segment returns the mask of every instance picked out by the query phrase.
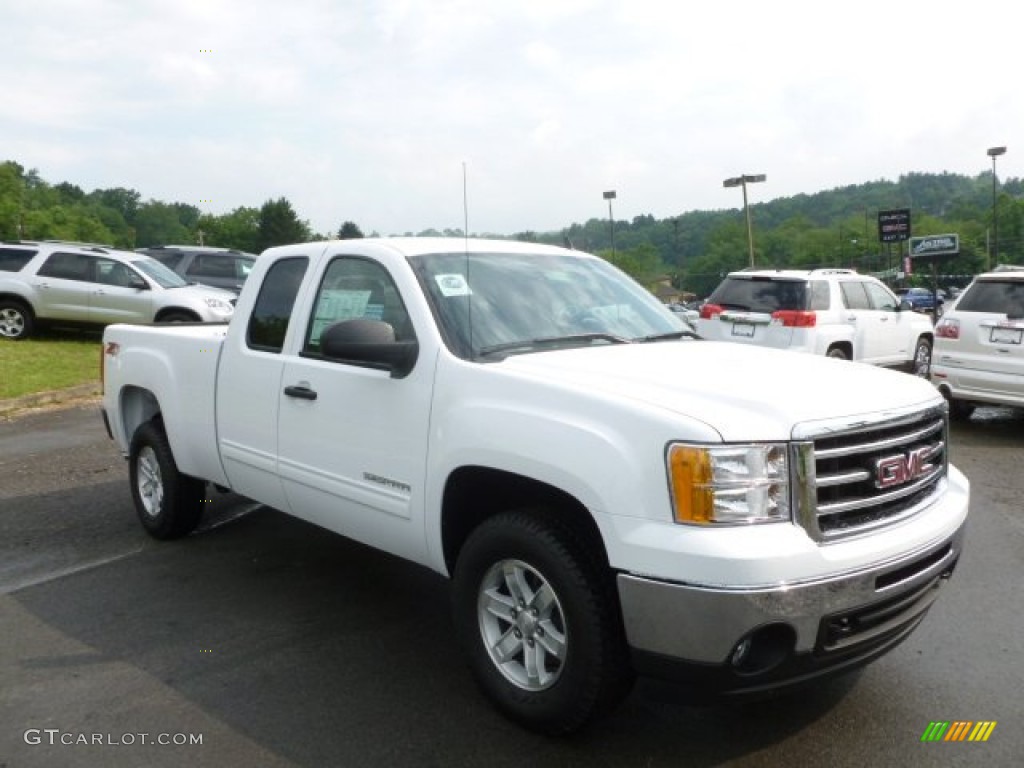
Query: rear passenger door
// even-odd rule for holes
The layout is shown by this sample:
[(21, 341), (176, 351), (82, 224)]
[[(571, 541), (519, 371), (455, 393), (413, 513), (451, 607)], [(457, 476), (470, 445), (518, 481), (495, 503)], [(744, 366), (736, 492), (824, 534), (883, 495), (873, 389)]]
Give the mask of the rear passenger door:
[(81, 254), (62, 252), (54, 252), (40, 265), (32, 281), (37, 297), (36, 311), (41, 318), (85, 322), (89, 322), (89, 305), (92, 288), (91, 280), (92, 270), (91, 258)]

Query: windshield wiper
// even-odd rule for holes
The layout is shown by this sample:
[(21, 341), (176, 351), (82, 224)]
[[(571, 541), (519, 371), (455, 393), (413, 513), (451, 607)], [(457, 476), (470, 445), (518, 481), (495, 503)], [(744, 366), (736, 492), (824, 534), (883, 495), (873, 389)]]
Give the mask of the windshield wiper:
[(574, 334), (564, 336), (546, 337), (502, 343), (481, 348), (478, 353), (481, 358), (504, 352), (519, 351), (530, 351), (538, 347), (556, 346), (560, 344), (587, 343), (594, 341), (605, 341), (618, 344), (623, 343), (631, 343), (629, 339), (614, 334), (602, 332), (594, 332), (590, 333)]
[(690, 330), (686, 329), (649, 335), (637, 338), (635, 341), (642, 343), (666, 340), (676, 340), (682, 338), (702, 339), (702, 337)]

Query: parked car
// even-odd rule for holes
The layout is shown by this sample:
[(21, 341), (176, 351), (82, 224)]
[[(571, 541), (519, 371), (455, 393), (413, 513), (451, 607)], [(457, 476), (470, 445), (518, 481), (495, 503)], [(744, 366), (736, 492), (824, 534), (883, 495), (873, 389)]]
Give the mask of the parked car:
[(911, 310), (929, 312), (936, 306), (936, 298), (938, 303), (939, 313), (943, 311), (945, 300), (944, 294), (940, 291), (937, 297), (934, 295), (931, 289), (918, 287), (907, 288), (896, 292), (900, 299), (909, 303)]
[(701, 307), (698, 328), (699, 335), (707, 339), (772, 347), (879, 365), (905, 367), (920, 376), (927, 377), (930, 364), (933, 329), (930, 319), (909, 311), (910, 304), (902, 302), (879, 280), (848, 269), (820, 269), (816, 270), (746, 270), (729, 274)]
[(55, 241), (0, 242), (0, 338), (17, 340), (29, 337), (38, 325), (88, 326), (101, 327), (114, 322), (133, 323), (205, 321), (212, 322), (227, 321), (233, 315), (235, 294), (213, 287), (193, 285), (155, 259), (139, 253), (122, 251), (106, 246)]
[(951, 415), (958, 418), (968, 418), (978, 404), (994, 404), (1024, 407), (1024, 267), (1016, 270), (1001, 270), (979, 275), (965, 290), (936, 326), (932, 380), (949, 402)]
[(206, 246), (178, 245), (163, 245), (136, 249), (137, 251), (151, 256), (172, 269), (188, 281), (217, 287), (239, 293), (257, 258), (256, 254), (231, 249)]

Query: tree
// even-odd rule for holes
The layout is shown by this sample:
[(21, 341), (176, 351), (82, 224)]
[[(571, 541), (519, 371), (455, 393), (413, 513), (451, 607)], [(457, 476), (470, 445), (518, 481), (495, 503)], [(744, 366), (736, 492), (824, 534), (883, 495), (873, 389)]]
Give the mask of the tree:
[(140, 206), (135, 217), (135, 224), (137, 243), (139, 247), (158, 245), (192, 243), (194, 234), (179, 220), (179, 210), (173, 205), (151, 200)]
[(282, 197), (278, 199), (266, 201), (260, 209), (258, 229), (257, 252), (273, 246), (307, 241), (311, 233), (307, 223), (300, 220), (287, 198)]
[(204, 244), (213, 246), (226, 247), (249, 252), (259, 252), (259, 232), (260, 210), (250, 207), (240, 207), (229, 213), (219, 216), (204, 214), (199, 218), (197, 228), (202, 231)]
[(343, 240), (350, 239), (360, 239), (364, 237), (364, 235), (358, 225), (351, 221), (345, 221), (339, 229), (337, 235), (337, 239)]

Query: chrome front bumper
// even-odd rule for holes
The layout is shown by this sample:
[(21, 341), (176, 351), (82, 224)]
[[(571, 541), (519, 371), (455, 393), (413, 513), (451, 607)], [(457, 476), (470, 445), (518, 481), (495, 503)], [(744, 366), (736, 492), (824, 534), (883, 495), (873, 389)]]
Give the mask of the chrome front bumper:
[(627, 638), (633, 652), (698, 665), (728, 665), (743, 640), (757, 630), (772, 627), (793, 638), (789, 656), (811, 655), (823, 659), (830, 657), (855, 662), (859, 650), (873, 658), (890, 637), (901, 639), (919, 622), (936, 597), (940, 587), (951, 574), (962, 551), (965, 524), (951, 536), (893, 560), (860, 571), (841, 574), (825, 579), (757, 589), (724, 589), (664, 582), (627, 574), (618, 575), (618, 586)]

